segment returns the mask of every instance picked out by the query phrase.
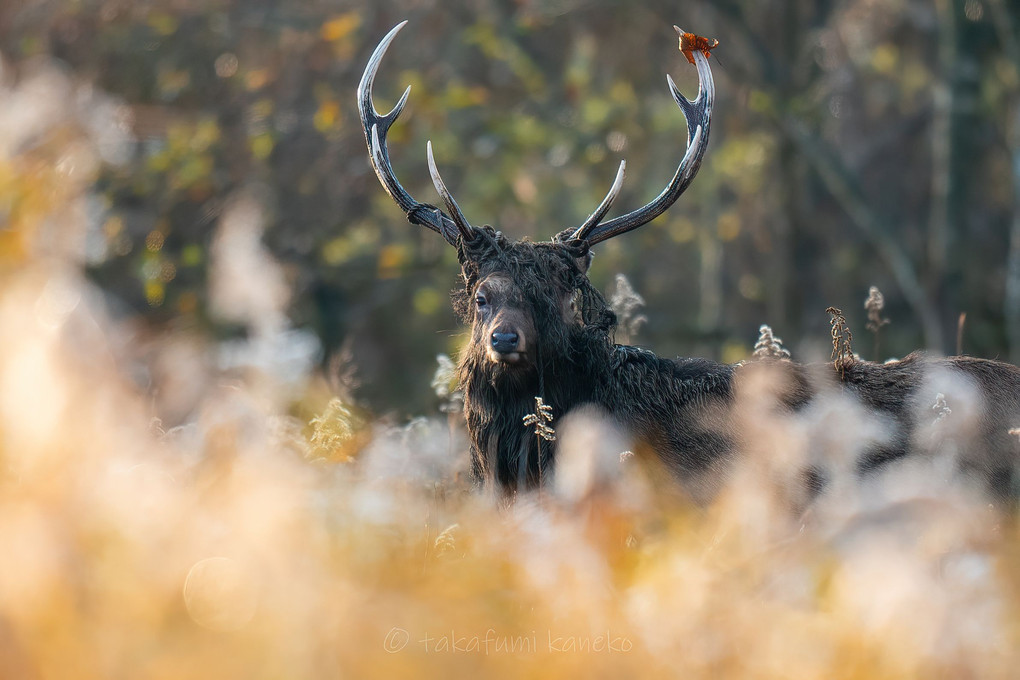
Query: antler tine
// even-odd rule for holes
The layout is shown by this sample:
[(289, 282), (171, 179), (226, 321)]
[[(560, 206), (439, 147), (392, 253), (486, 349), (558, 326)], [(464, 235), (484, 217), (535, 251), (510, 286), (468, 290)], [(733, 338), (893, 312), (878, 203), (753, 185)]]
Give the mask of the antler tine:
[(708, 60), (701, 52), (693, 52), (699, 75), (699, 92), (695, 100), (691, 101), (683, 96), (668, 74), (667, 81), (670, 91), (686, 120), (688, 131), (688, 145), (684, 156), (670, 182), (656, 198), (641, 208), (603, 223), (594, 225), (588, 229), (586, 240), (592, 245), (637, 228), (649, 222), (672, 206), (689, 185), (698, 171), (707, 147), (715, 95), (714, 82)]
[(397, 33), (407, 24), (406, 19), (390, 30), (377, 46), (369, 60), (358, 87), (358, 104), (370, 157), (373, 167), (382, 186), (406, 214), (409, 221), (426, 227), (442, 235), (447, 242), (456, 245), (459, 226), (455, 221), (433, 206), (416, 201), (402, 186), (395, 176), (388, 154), (386, 134), (403, 110), (412, 88), (407, 87), (395, 106), (387, 114), (378, 114), (371, 99), (374, 81), (382, 59)]
[(621, 160), (615, 179), (609, 191), (603, 200), (597, 208), (571, 236), (570, 238), (574, 240), (580, 240), (585, 239), (591, 229), (595, 227), (604, 218), (621, 189), (625, 173), (626, 161)]
[(433, 154), (431, 140), (427, 141), (427, 158), (430, 174), (434, 185), (452, 216), (461, 235), (465, 240), (469, 241), (473, 239), (472, 227), (463, 214), (457, 203), (447, 188), (438, 171)]

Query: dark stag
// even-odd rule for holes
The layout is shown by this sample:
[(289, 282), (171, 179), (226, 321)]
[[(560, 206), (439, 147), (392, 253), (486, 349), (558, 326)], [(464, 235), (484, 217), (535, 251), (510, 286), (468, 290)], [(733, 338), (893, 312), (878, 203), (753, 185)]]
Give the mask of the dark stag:
[[(662, 462), (697, 499), (710, 497), (741, 443), (741, 417), (737, 395), (742, 376), (756, 368), (721, 364), (698, 358), (666, 359), (636, 347), (614, 344), (615, 314), (587, 277), (592, 246), (645, 225), (673, 205), (695, 177), (708, 145), (715, 83), (704, 51), (691, 51), (700, 79), (698, 98), (688, 101), (668, 75), (668, 86), (687, 123), (687, 149), (668, 185), (648, 204), (619, 217), (604, 220), (624, 181), (624, 161), (605, 199), (578, 227), (558, 232), (549, 242), (513, 241), (491, 227), (471, 225), (439, 175), (429, 142), (426, 153), (432, 179), (446, 210), (414, 200), (393, 174), (386, 143), (387, 133), (407, 103), (409, 86), (390, 113), (378, 114), (372, 102), (372, 87), (381, 59), (405, 21), (384, 36), (370, 58), (358, 89), (358, 102), (372, 164), (383, 186), (411, 222), (435, 231), (457, 249), (464, 285), (452, 296), (455, 309), (471, 330), (470, 341), (460, 357), (459, 370), (475, 475), (506, 493), (537, 486), (551, 473), (556, 451), (555, 424), (567, 413), (583, 404), (596, 406)], [(810, 409), (817, 396), (833, 386), (855, 398), (889, 426), (890, 436), (862, 443), (856, 469), (861, 475), (892, 460), (933, 449), (931, 411), (936, 389), (949, 390), (939, 376), (956, 377), (961, 392), (973, 393), (981, 406), (950, 436), (959, 448), (959, 465), (975, 471), (1001, 498), (1015, 495), (1018, 440), (1008, 430), (1020, 424), (1020, 369), (1004, 363), (961, 357), (934, 359), (913, 355), (899, 362), (880, 365), (846, 356), (826, 372), (785, 361), (772, 362), (776, 414), (793, 417)], [(812, 494), (825, 485), (825, 465), (804, 463), (803, 477)]]

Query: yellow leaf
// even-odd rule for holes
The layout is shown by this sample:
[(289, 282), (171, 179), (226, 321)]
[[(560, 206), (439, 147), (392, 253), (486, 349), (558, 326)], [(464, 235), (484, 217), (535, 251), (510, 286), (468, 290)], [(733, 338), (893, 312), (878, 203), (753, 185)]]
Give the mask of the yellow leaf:
[(359, 14), (355, 12), (348, 12), (334, 17), (323, 24), (320, 30), (320, 36), (325, 40), (329, 42), (336, 42), (342, 40), (347, 37), (360, 26), (361, 20)]
[(324, 133), (334, 127), (337, 123), (339, 118), (340, 110), (339, 104), (335, 101), (324, 101), (321, 104), (314, 117), (313, 123), (316, 129), (320, 132)]
[(398, 274), (398, 270), (409, 260), (409, 254), (406, 247), (394, 244), (383, 247), (379, 252), (378, 265), (378, 274), (379, 278), (393, 278)]
[(271, 154), (275, 145), (271, 135), (266, 132), (255, 137), (250, 140), (250, 145), (253, 156), (260, 160), (266, 160)]
[(146, 281), (144, 289), (147, 302), (152, 306), (161, 306), (165, 298), (165, 286), (160, 280), (151, 279)]
[(719, 238), (723, 241), (732, 241), (739, 235), (741, 228), (741, 223), (738, 215), (734, 210), (721, 214), (717, 221), (717, 231)]
[(178, 21), (174, 16), (159, 12), (155, 12), (149, 15), (148, 22), (149, 26), (158, 34), (164, 36), (169, 36), (176, 32), (179, 25)]

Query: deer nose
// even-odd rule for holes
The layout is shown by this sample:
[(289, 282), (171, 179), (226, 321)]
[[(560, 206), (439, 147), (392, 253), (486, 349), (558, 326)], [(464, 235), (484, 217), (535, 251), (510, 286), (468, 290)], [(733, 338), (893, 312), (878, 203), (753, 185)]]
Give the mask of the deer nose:
[(501, 354), (508, 354), (516, 351), (519, 338), (517, 332), (493, 332), (491, 338), (491, 343), (494, 350)]

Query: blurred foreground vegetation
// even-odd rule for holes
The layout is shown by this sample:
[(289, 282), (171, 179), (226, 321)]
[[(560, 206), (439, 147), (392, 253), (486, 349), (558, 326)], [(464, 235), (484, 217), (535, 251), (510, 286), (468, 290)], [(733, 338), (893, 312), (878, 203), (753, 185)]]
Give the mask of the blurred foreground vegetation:
[[(711, 506), (696, 508), (599, 419), (558, 424), (560, 467), (543, 491), (502, 509), (465, 480), (466, 451), (446, 360), (434, 358), (458, 343), (444, 294), (456, 277), (452, 253), (437, 237), (404, 224), (369, 170), (352, 96), (365, 59), (378, 37), (401, 17), (413, 19), (384, 63), (379, 95), (393, 98), (408, 81), (417, 87), (392, 145), (399, 173), (418, 196), (429, 196), (422, 149), (429, 136), (469, 215), (542, 238), (582, 218), (601, 196), (622, 153), (632, 169), (623, 204), (644, 202), (672, 172), (684, 133), (660, 77), (667, 68), (692, 92), (694, 76), (673, 48), (671, 22), (720, 38), (719, 103), (709, 162), (674, 214), (601, 249), (593, 272), (602, 285), (623, 269), (648, 300), (646, 324), (626, 281), (615, 285), (631, 321), (620, 331), (663, 351), (740, 358), (765, 318), (803, 354), (828, 341), (826, 305), (857, 309), (860, 340), (869, 283), (886, 291), (882, 353), (955, 342), (956, 313), (967, 310), (964, 349), (987, 354), (1015, 352), (1007, 302), (1017, 95), (1015, 11), (1004, 4), (691, 3), (680, 18), (664, 4), (476, 2), (453, 9), (430, 3), (19, 2), (0, 5), (0, 536), (0, 678), (628, 677), (899, 678), (1012, 678), (1020, 661), (1020, 540), (1015, 519), (954, 478), (951, 446), (929, 459), (901, 461), (862, 482), (852, 471), (862, 431), (875, 426), (842, 394), (795, 426), (777, 420), (758, 392), (739, 394), (745, 449), (729, 485)], [(818, 455), (834, 470), (831, 486), (806, 514), (797, 512), (798, 469)], [(375, 418), (372, 411), (410, 411), (414, 420)], [(769, 332), (758, 351), (782, 352)]]

